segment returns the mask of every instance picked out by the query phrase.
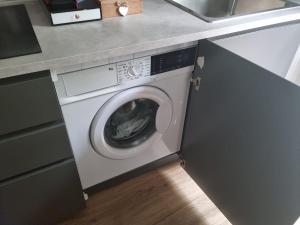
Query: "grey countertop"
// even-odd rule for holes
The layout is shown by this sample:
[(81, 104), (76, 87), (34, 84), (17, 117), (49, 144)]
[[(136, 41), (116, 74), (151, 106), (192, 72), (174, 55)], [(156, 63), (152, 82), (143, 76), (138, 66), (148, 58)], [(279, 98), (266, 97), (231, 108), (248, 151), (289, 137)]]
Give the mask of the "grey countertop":
[(237, 19), (213, 23), (208, 23), (178, 8), (163, 0), (144, 0), (144, 10), (142, 14), (123, 17), (112, 18), (99, 21), (52, 27), (46, 14), (39, 2), (27, 2), (26, 5), (28, 11), (36, 34), (42, 49), (42, 53), (31, 55), (0, 60), (0, 78), (22, 74), (46, 69), (57, 70), (66, 67), (75, 67), (78, 69), (85, 68), (93, 62), (108, 62), (115, 58), (137, 53), (186, 43), (208, 38), (216, 37), (243, 31), (265, 27), (300, 20), (300, 8), (295, 8), (287, 11), (275, 13), (271, 16), (267, 15), (260, 15)]

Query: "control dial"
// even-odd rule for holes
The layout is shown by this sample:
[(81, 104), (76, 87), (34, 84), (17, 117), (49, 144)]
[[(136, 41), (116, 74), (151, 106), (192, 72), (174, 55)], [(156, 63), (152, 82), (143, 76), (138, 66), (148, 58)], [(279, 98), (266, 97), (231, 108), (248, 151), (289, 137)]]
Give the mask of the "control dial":
[(140, 61), (140, 63), (134, 64), (129, 66), (127, 72), (129, 76), (140, 76), (142, 74), (143, 70), (143, 65)]
[(134, 66), (129, 66), (128, 70), (127, 71), (128, 75), (131, 76), (136, 76), (136, 72), (134, 68)]
[(120, 84), (124, 82), (128, 82), (142, 78), (148, 76), (150, 76), (151, 64), (151, 59), (150, 55), (145, 57), (139, 58), (131, 60), (121, 62), (117, 63), (117, 65), (118, 83)]

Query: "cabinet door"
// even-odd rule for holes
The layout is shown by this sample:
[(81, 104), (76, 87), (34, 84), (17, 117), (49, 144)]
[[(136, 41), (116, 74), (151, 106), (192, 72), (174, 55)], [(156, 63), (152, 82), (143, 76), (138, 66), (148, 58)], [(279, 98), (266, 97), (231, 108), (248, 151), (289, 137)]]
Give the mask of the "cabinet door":
[(56, 121), (61, 120), (62, 116), (54, 86), (50, 75), (50, 71), (42, 71), (14, 77), (5, 78), (0, 80), (0, 135), (3, 135), (18, 131), (43, 124)]
[(71, 148), (64, 123), (62, 123), (33, 130), (29, 132), (13, 136), (9, 138), (3, 139), (0, 138), (0, 181), (5, 179), (31, 171), (35, 169), (39, 168), (73, 157)]
[(60, 163), (53, 165), (42, 170), (36, 171), (32, 173), (24, 175), (8, 181), (0, 183), (0, 225), (53, 225), (60, 221), (69, 217), (85, 206), (85, 203), (83, 198), (81, 185), (79, 180), (75, 163), (73, 159), (71, 159)]
[(199, 56), (204, 56), (204, 68), (196, 65), (193, 78), (201, 77), (200, 89), (191, 88), (183, 140), (182, 147), (182, 156), (185, 161), (185, 169), (232, 223), (234, 225), (293, 225), (300, 215), (300, 88), (278, 76), (204, 39), (199, 44)]

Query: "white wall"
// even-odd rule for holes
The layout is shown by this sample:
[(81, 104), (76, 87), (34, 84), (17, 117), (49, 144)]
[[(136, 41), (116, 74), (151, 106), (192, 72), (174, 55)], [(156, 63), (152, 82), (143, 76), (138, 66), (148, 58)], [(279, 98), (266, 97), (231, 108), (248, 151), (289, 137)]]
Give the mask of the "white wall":
[(0, 0), (0, 6), (10, 5), (13, 4), (25, 2), (32, 1), (38, 1), (36, 0)]
[(297, 49), (300, 43), (300, 24), (295, 24), (287, 25), (249, 33), (221, 39), (214, 41), (217, 44), (237, 54), (242, 56), (252, 62), (282, 77), (286, 77), (288, 71)]
[[(298, 48), (293, 59), (291, 63), (291, 65), (287, 73), (286, 79), (287, 79), (296, 84), (300, 86), (300, 46), (298, 46)], [(300, 218), (299, 220), (299, 225), (300, 225)]]

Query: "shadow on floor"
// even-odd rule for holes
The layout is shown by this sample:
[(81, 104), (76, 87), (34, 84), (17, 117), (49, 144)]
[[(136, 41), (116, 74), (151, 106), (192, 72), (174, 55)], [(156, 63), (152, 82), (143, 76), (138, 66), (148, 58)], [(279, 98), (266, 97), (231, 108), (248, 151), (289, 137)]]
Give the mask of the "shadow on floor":
[(202, 191), (177, 163), (173, 163), (157, 170), (152, 171), (124, 182), (111, 188), (104, 190), (92, 195), (87, 202), (87, 208), (69, 220), (59, 225), (231, 225)]

